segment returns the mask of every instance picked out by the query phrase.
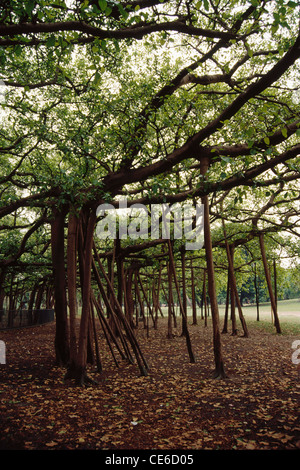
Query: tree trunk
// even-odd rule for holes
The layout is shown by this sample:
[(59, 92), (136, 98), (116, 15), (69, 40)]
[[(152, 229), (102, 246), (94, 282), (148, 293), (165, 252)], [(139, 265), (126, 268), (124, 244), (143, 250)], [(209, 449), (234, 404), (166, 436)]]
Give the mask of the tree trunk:
[(45, 280), (39, 287), (38, 289), (36, 298), (35, 303), (35, 309), (37, 309), (37, 310), (41, 308), (43, 297), (46, 285)]
[[(232, 332), (232, 336), (236, 336), (237, 334), (236, 314), (235, 316), (236, 309), (236, 306), (235, 295), (232, 282), (231, 281), (231, 277), (229, 274), (230, 290), (230, 294), (231, 314)], [(234, 246), (232, 245), (231, 244), (230, 249), (231, 259), (234, 260)]]
[(248, 337), (249, 335), (247, 327), (242, 311), (240, 300), (237, 289), (236, 280), (234, 270), (233, 258), (227, 239), (227, 235), (226, 231), (224, 218), (222, 216), (222, 222), (224, 237), (225, 244), (228, 262), (228, 266), (229, 270), (230, 280), (233, 292), (235, 297), (240, 319), (243, 329), (244, 333), (244, 337)]
[(69, 349), (68, 333), (67, 316), (67, 308), (66, 289), (64, 249), (64, 234), (65, 212), (61, 211), (54, 211), (54, 219), (51, 224), (51, 246), (52, 258), (53, 278), (55, 303), (54, 303), (56, 319), (56, 332), (55, 341), (56, 361), (58, 365), (65, 366), (68, 364), (70, 352)]
[(140, 311), (139, 312), (139, 317), (142, 318), (144, 326), (144, 329), (146, 329), (146, 321), (144, 309), (144, 304), (142, 300), (140, 290), (138, 284), (138, 273), (136, 270), (135, 275), (135, 290)]
[[(113, 253), (111, 259), (109, 257), (107, 261), (108, 265), (108, 272), (111, 285), (114, 286), (115, 282), (115, 275), (114, 270), (116, 258), (116, 244), (118, 240), (114, 239)], [(117, 330), (115, 326), (115, 323), (113, 318), (111, 318), (110, 312), (107, 312), (110, 324), (110, 328), (113, 330), (115, 335), (118, 335)], [(114, 311), (115, 311), (114, 298), (111, 293), (109, 288), (107, 285), (107, 290), (110, 304), (111, 304)]]
[(91, 281), (92, 259), (93, 237), (94, 229), (96, 221), (96, 211), (91, 211), (86, 214), (86, 222), (85, 227), (81, 227), (86, 229), (82, 231), (82, 240), (84, 248), (83, 272), (82, 273), (83, 280), (82, 291), (82, 308), (80, 325), (78, 347), (78, 352), (76, 360), (76, 379), (77, 383), (84, 385), (92, 381), (87, 377), (86, 373), (88, 346), (89, 325), (91, 298)]
[(152, 319), (154, 328), (155, 328), (155, 321), (153, 316), (153, 312), (148, 298), (147, 293), (143, 284), (140, 273), (138, 271), (138, 280), (143, 293), (144, 299), (146, 302), (146, 306), (147, 304), (148, 311)]
[(235, 310), (236, 308), (235, 295), (232, 284), (230, 281), (230, 291), (231, 309), (231, 314), (232, 332), (232, 336), (236, 336), (237, 334), (237, 328)]
[(257, 321), (259, 321), (259, 291), (258, 289), (257, 278), (256, 263), (254, 263), (254, 278), (255, 296), (256, 301), (257, 315)]
[(173, 338), (172, 325), (172, 309), (173, 305), (172, 292), (172, 271), (170, 265), (170, 263), (167, 264), (168, 282), (168, 327), (167, 336), (169, 339)]
[(97, 331), (94, 311), (92, 298), (91, 301), (91, 318), (95, 344), (96, 358), (97, 371), (100, 373), (103, 371), (99, 348), (99, 347), (97, 335)]
[[(114, 301), (116, 308), (116, 313), (120, 321), (123, 325), (127, 336), (129, 340), (135, 355), (142, 375), (147, 376), (148, 365), (142, 353), (139, 345), (134, 335), (126, 318), (123, 314), (121, 305), (119, 304), (118, 300), (115, 296), (114, 290), (106, 273), (104, 269), (100, 259), (98, 255), (94, 243), (94, 250), (97, 261), (102, 273), (114, 299)], [(102, 294), (107, 307), (111, 307), (110, 306), (108, 299), (103, 290)], [(98, 280), (101, 286), (100, 278)]]
[(155, 281), (154, 279), (153, 286), (153, 291), (154, 307), (155, 317), (154, 315), (155, 321), (155, 329), (157, 329), (158, 323), (158, 313), (159, 309), (162, 315), (162, 313), (160, 307), (160, 301), (159, 303), (160, 295), (161, 282), (162, 272), (162, 267), (160, 263), (158, 278), (157, 281), (157, 290), (155, 290)]
[(195, 292), (195, 286), (194, 273), (194, 269), (192, 260), (192, 258), (190, 262), (191, 276), (191, 283), (192, 301), (192, 316), (193, 320), (192, 324), (195, 325), (197, 325), (197, 310)]
[(122, 276), (123, 266), (123, 261), (120, 252), (121, 246), (121, 242), (119, 238), (118, 237), (115, 241), (115, 253), (117, 269), (117, 281), (118, 291), (117, 298), (120, 305), (122, 308), (123, 300), (123, 280)]
[[(206, 195), (201, 199), (204, 206), (204, 243), (205, 247), (208, 282), (208, 288), (211, 308), (213, 329), (213, 342), (215, 365), (214, 378), (226, 378), (222, 353), (218, 306), (216, 292), (213, 258), (211, 234), (210, 230), (209, 209), (209, 205), (208, 196)], [(209, 158), (202, 158), (200, 163), (201, 165), (201, 173), (204, 177), (209, 167)]]
[(166, 301), (167, 299), (168, 307), (168, 315), (170, 310), (171, 316), (173, 319), (174, 324), (174, 328), (177, 328), (177, 320), (174, 307), (174, 301), (172, 285), (172, 274), (170, 274), (171, 278), (169, 280), (169, 270), (171, 269), (170, 264), (171, 263), (167, 263), (168, 275), (168, 293), (166, 294), (164, 286), (162, 285), (165, 297)]
[(129, 268), (127, 276), (126, 289), (127, 314), (128, 320), (131, 327), (134, 328), (134, 322), (133, 318), (134, 312), (134, 306), (133, 291), (132, 293), (133, 287), (133, 280), (134, 270)]
[(92, 293), (92, 301), (96, 309), (98, 317), (102, 327), (104, 334), (105, 337), (108, 344), (113, 357), (115, 363), (118, 368), (120, 366), (119, 365), (113, 350), (110, 339), (109, 340), (109, 336), (115, 345), (122, 359), (126, 360), (126, 355), (124, 355), (118, 343), (118, 341), (112, 330), (110, 326), (110, 322), (106, 319), (101, 305), (96, 298), (93, 292)]
[(70, 335), (70, 367), (71, 369), (76, 365), (77, 351), (76, 326), (76, 318), (78, 313), (77, 296), (77, 249), (78, 237), (79, 217), (74, 213), (69, 213), (68, 230), (67, 253), (67, 277), (68, 291), (69, 311), (70, 329), (69, 327)]
[(181, 258), (182, 278), (182, 302), (184, 313), (184, 315), (182, 315), (182, 336), (185, 336), (187, 331), (187, 303), (186, 284), (186, 280), (185, 251), (184, 247), (182, 247), (181, 252)]
[(169, 255), (170, 265), (172, 270), (173, 276), (175, 283), (181, 313), (184, 318), (185, 326), (185, 335), (186, 341), (189, 357), (191, 363), (195, 363), (195, 359), (191, 344), (191, 342), (189, 332), (187, 326), (186, 312), (185, 312), (182, 301), (180, 295), (180, 291), (176, 274), (175, 266), (172, 247), (170, 239), (168, 239), (167, 242), (168, 243)]
[(5, 293), (4, 285), (6, 274), (6, 270), (4, 269), (2, 269), (0, 275), (0, 310), (3, 310), (4, 305)]
[(268, 288), (271, 304), (273, 310), (274, 316), (274, 321), (277, 334), (281, 334), (281, 329), (278, 316), (277, 309), (276, 300), (273, 292), (270, 274), (268, 267), (266, 254), (265, 249), (264, 241), (264, 237), (263, 233), (259, 233), (259, 239), (262, 258)]
[(202, 297), (202, 304), (204, 307), (204, 326), (207, 327), (207, 313), (208, 309), (207, 302), (207, 297), (206, 280), (206, 270), (204, 270), (203, 284)]
[(203, 275), (202, 288), (200, 304), (201, 314), (201, 318), (203, 321), (204, 317), (203, 311), (204, 303), (204, 289), (205, 277), (206, 273), (205, 272), (205, 268), (203, 271)]
[[(120, 352), (122, 359), (126, 359), (127, 358), (129, 362), (133, 364), (133, 360), (131, 355), (125, 338), (120, 327), (118, 315), (124, 315), (120, 307), (116, 298), (114, 298), (113, 302), (113, 306), (110, 302), (110, 299), (103, 285), (101, 280), (100, 275), (96, 267), (95, 261), (93, 259), (92, 264), (94, 275), (104, 302), (109, 317), (109, 321), (106, 321), (100, 302), (96, 300), (92, 291), (92, 295), (93, 301), (96, 307), (101, 323), (104, 323), (105, 326)], [(125, 355), (119, 349), (116, 337), (119, 337), (124, 349)], [(108, 284), (109, 290), (112, 285)], [(111, 328), (112, 323), (114, 323), (114, 327)], [(98, 262), (101, 261), (97, 257)], [(111, 289), (111, 293), (114, 294), (112, 290)], [(95, 247), (94, 250), (96, 252)]]
[(278, 306), (277, 299), (278, 301), (277, 284), (277, 273), (276, 262), (274, 258), (273, 262), (273, 266), (274, 280), (274, 295), (275, 299), (276, 309), (278, 312)]
[(9, 327), (13, 327), (14, 317), (14, 299), (13, 288), (14, 276), (15, 275), (11, 274), (10, 289), (9, 294), (8, 313), (8, 321), (7, 326)]
[[(38, 287), (38, 283), (37, 281), (34, 285), (30, 294), (30, 296), (28, 304), (28, 321), (29, 325), (33, 324), (33, 310), (35, 301), (35, 297), (37, 292)], [(54, 296), (54, 309), (55, 307), (55, 294)]]
[(224, 322), (223, 327), (222, 334), (224, 334), (228, 333), (228, 313), (229, 309), (230, 291), (230, 279), (229, 268), (228, 270), (227, 285), (226, 300), (225, 309)]

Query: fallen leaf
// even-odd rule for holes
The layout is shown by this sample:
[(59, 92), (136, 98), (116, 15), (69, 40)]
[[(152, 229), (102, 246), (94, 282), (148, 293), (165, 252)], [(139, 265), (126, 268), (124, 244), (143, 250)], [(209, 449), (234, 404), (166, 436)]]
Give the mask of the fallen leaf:
[(50, 442), (45, 444), (47, 447), (53, 447), (57, 445), (57, 442), (53, 441)]

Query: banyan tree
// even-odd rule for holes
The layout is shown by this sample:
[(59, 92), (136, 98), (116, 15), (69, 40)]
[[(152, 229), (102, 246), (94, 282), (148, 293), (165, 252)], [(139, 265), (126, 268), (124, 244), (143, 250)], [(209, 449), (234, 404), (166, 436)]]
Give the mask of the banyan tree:
[[(92, 348), (96, 352), (98, 371), (102, 366), (95, 328), (96, 319), (101, 324), (115, 361), (120, 357), (138, 364), (142, 376), (148, 374), (148, 365), (134, 333), (133, 309), (139, 304), (142, 315), (145, 303), (154, 321), (160, 313), (159, 294), (164, 291), (169, 302), (169, 315), (172, 320), (172, 297), (178, 300), (190, 361), (195, 360), (187, 323), (186, 297), (180, 294), (187, 285), (185, 273), (194, 273), (196, 259), (202, 259), (201, 272), (206, 280), (213, 327), (214, 376), (226, 377), (222, 350), (217, 296), (211, 222), (221, 220), (223, 238), (217, 242), (225, 251), (233, 296), (238, 300), (231, 247), (240, 245), (237, 235), (233, 242), (228, 231), (228, 213), (244, 200), (260, 200), (247, 219), (243, 240), (257, 240), (268, 280), (270, 275), (265, 260), (264, 238), (269, 232), (261, 217), (269, 207), (286, 206), (285, 217), (272, 227), (293, 231), (299, 198), (299, 59), (300, 55), (299, 8), (297, 2), (281, 0), (205, 1), (163, 1), (141, 0), (114, 2), (107, 0), (41, 1), (1, 2), (0, 21), (0, 48), (2, 105), (0, 141), (2, 246), (0, 286), (4, 290), (11, 267), (44, 266), (46, 285), (51, 286), (56, 317), (56, 362), (67, 367), (67, 375), (81, 383), (89, 382), (86, 371)], [(101, 240), (96, 235), (98, 206), (108, 204), (117, 209), (125, 197), (129, 208), (139, 203), (150, 210), (153, 204), (201, 203), (203, 208), (203, 246), (192, 255), (184, 250), (185, 240), (163, 239), (150, 240), (144, 237)], [(144, 266), (152, 266), (154, 280), (150, 297), (139, 274)], [(249, 332), (238, 303), (245, 338)], [(268, 281), (273, 310), (277, 313), (271, 285)], [(140, 254), (128, 261), (125, 253)], [(11, 246), (6, 242), (5, 233), (10, 233)], [(149, 248), (155, 250), (155, 256), (148, 255)], [(276, 316), (277, 332), (281, 328)], [(288, 208), (290, 199), (296, 203)]]

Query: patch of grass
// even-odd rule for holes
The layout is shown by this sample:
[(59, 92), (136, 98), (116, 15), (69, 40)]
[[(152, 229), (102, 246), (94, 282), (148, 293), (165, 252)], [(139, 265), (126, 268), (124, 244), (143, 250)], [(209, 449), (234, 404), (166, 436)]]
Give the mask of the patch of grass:
[[(291, 323), (300, 328), (300, 299), (292, 299), (290, 300), (286, 300), (278, 301), (278, 311), (279, 319), (281, 324)], [(272, 324), (271, 306), (270, 302), (266, 302), (259, 305), (259, 316), (260, 322), (264, 321), (268, 322)], [(256, 320), (257, 316), (257, 310), (256, 305), (246, 305), (242, 307), (242, 308), (245, 319), (250, 321), (251, 319)], [(219, 309), (221, 318), (223, 317), (225, 310), (225, 306), (220, 304)], [(236, 311), (237, 314), (237, 308)]]
[[(248, 320), (247, 318), (247, 325), (250, 327), (257, 328), (261, 330), (265, 330), (268, 333), (273, 334), (277, 334), (274, 324), (271, 321), (263, 320), (258, 321), (253, 319)], [(290, 321), (280, 321), (281, 330), (283, 335), (300, 335), (300, 328), (299, 323), (293, 323), (291, 319)]]

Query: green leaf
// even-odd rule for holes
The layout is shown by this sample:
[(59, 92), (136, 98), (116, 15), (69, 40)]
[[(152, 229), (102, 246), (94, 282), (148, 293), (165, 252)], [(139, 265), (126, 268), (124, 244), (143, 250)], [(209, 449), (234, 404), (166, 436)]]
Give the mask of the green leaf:
[(124, 17), (122, 18), (127, 19), (129, 14), (123, 7), (119, 2), (118, 4), (118, 8), (120, 12), (120, 14)]
[(264, 137), (264, 143), (265, 141), (266, 145), (269, 145), (270, 144), (270, 140), (269, 137)]
[(35, 7), (35, 1), (30, 0), (29, 2), (26, 2), (25, 7), (26, 13), (29, 15), (31, 15), (33, 10)]
[(100, 9), (104, 12), (106, 10), (107, 6), (107, 1), (105, 0), (98, 0), (98, 2)]
[(205, 10), (209, 10), (209, 4), (208, 0), (203, 0)]
[(52, 35), (47, 39), (46, 44), (46, 46), (49, 47), (49, 48), (54, 46), (55, 44), (55, 37), (56, 36)]
[(99, 82), (101, 77), (99, 72), (97, 71), (96, 71), (94, 79), (94, 83), (96, 86)]
[(22, 52), (22, 47), (20, 45), (16, 45), (15, 48), (15, 52), (16, 56), (20, 56)]
[(287, 129), (285, 128), (284, 127), (281, 131), (283, 136), (286, 138), (287, 138)]

